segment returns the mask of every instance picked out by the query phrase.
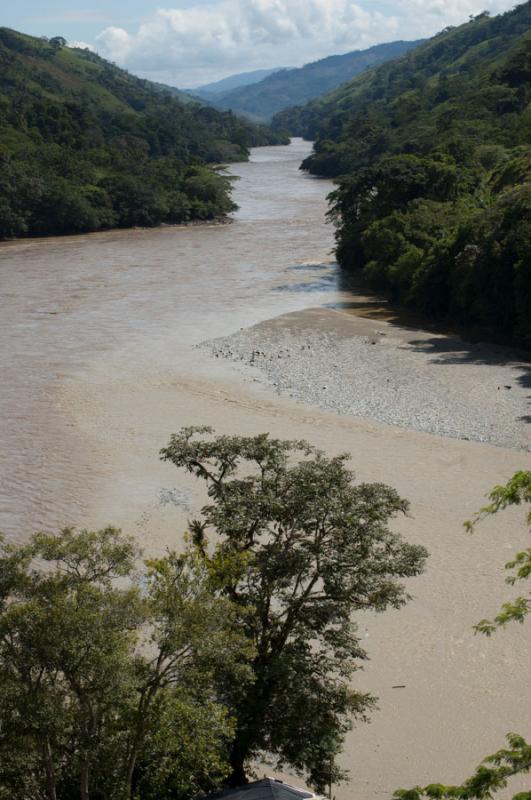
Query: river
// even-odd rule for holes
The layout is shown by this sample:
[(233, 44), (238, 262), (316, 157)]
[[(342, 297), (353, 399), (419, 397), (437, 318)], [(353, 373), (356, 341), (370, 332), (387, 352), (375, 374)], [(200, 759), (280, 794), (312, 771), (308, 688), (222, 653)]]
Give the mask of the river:
[(358, 630), (371, 658), (364, 672), (356, 675), (355, 686), (381, 698), (371, 726), (359, 725), (348, 738), (342, 764), (351, 770), (351, 783), (334, 791), (339, 800), (390, 798), (394, 789), (435, 781), (456, 782), (464, 779), (483, 756), (501, 747), (507, 730), (531, 734), (531, 710), (520, 698), (529, 678), (529, 651), (519, 625), (488, 641), (474, 636), (472, 626), (507, 598), (501, 565), (528, 543), (520, 509), (485, 524), (477, 537), (465, 536), (461, 523), (480, 507), (489, 488), (529, 463), (529, 454), (470, 441), (460, 441), (321, 410), (277, 395), (231, 364), (193, 345), (289, 312), (318, 307), (311, 324), (320, 325), (320, 307), (349, 301), (332, 260), (333, 231), (324, 219), (331, 183), (302, 174), (298, 168), (310, 145), (296, 139), (291, 146), (254, 150), (250, 162), (231, 167), (239, 210), (232, 224), (128, 231), (7, 243), (0, 246), (0, 368), (2, 372), (0, 419), (0, 527), (12, 541), (23, 541), (33, 530), (69, 524), (90, 527), (113, 523), (137, 537), (149, 555), (181, 544), (188, 517), (202, 506), (203, 498), (194, 481), (158, 459), (158, 451), (182, 425), (207, 424), (221, 432), (247, 434), (269, 431), (280, 437), (305, 438), (330, 453), (350, 451), (359, 478), (389, 483), (411, 501), (411, 516), (396, 522), (409, 541), (423, 543), (431, 553), (426, 574), (411, 582), (412, 602), (403, 610), (360, 616)]
[(1, 397), (0, 530), (13, 537), (24, 537), (29, 531), (70, 519), (85, 508), (80, 495), (93, 475), (88, 459), (65, 444), (71, 425), (57, 396), (62, 387), (93, 368), (104, 372), (111, 360), (113, 377), (164, 370), (171, 366), (177, 372), (190, 357), (190, 346), (211, 335), (220, 335), (308, 304), (306, 290), (325, 288), (329, 297), (335, 274), (334, 268), (314, 266), (331, 261), (332, 230), (323, 222), (330, 182), (310, 178), (297, 169), (311, 147), (300, 139), (288, 147), (255, 149), (251, 161), (230, 168), (235, 179), (235, 198), (240, 208), (232, 225), (197, 226), (112, 232), (82, 236), (22, 241), (0, 245), (0, 272), (2, 288), (0, 315), (2, 390)]

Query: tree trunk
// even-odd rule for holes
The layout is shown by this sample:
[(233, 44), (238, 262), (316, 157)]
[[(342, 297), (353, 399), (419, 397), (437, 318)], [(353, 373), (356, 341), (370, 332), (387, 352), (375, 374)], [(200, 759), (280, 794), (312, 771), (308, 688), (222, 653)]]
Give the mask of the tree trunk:
[(246, 763), (260, 745), (261, 735), (263, 729), (265, 714), (265, 695), (258, 698), (253, 708), (249, 707), (253, 701), (248, 697), (248, 702), (241, 705), (247, 713), (244, 719), (240, 719), (240, 723), (237, 727), (231, 749), (229, 760), (232, 770), (227, 782), (231, 788), (248, 784), (245, 768)]
[(80, 800), (89, 800), (90, 796), (90, 771), (91, 751), (96, 725), (94, 717), (89, 709), (89, 714), (90, 722), (86, 722), (83, 726), (83, 737), (84, 741), (82, 751), (82, 756), (79, 779), (80, 795)]
[(245, 785), (248, 781), (245, 770), (246, 753), (237, 738), (233, 745), (230, 757), (231, 773), (227, 779), (227, 785), (232, 788)]
[(149, 689), (145, 689), (141, 694), (137, 711), (137, 724), (130, 750), (126, 762), (125, 778), (126, 786), (126, 798), (131, 798), (133, 794), (133, 782), (136, 765), (143, 741), (145, 736), (146, 718), (151, 704), (159, 689), (158, 683)]
[(230, 787), (234, 787), (247, 784), (248, 780), (245, 771), (245, 764), (256, 749), (260, 747), (269, 702), (274, 690), (273, 682), (268, 677), (266, 673), (269, 665), (267, 658), (258, 658), (254, 665), (254, 672), (258, 675), (258, 679), (248, 692), (240, 704), (240, 714), (237, 710), (235, 715), (239, 722), (231, 748), (230, 763), (232, 770), (227, 782)]
[(46, 775), (46, 794), (47, 800), (57, 800), (56, 787), (55, 772), (52, 755), (51, 747), (48, 739), (43, 746), (43, 757)]
[(81, 768), (80, 783), (80, 796), (81, 800), (89, 800), (89, 771), (88, 760), (86, 757), (84, 761)]
[(80, 800), (90, 800), (90, 781), (91, 757), (98, 729), (98, 720), (97, 713), (91, 704), (90, 698), (85, 697), (79, 691), (80, 702), (85, 718), (82, 724), (83, 736), (84, 743), (80, 777)]
[(131, 754), (128, 761), (126, 771), (126, 797), (131, 799), (133, 788), (133, 778), (136, 765), (137, 757), (137, 752), (136, 747)]

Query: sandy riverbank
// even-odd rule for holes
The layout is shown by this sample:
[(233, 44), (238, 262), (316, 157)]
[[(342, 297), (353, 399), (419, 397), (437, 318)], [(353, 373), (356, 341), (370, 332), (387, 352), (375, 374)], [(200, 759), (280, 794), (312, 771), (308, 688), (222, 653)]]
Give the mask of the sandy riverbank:
[(286, 315), (203, 345), (217, 358), (226, 358), (242, 365), (254, 381), (262, 380), (279, 394), (295, 398), (299, 402), (342, 414), (371, 419), (386, 424), (458, 439), (478, 441), (515, 449), (531, 450), (531, 364), (507, 349), (485, 343), (469, 344), (459, 338), (404, 328), (381, 320), (373, 320), (334, 310), (315, 308)]

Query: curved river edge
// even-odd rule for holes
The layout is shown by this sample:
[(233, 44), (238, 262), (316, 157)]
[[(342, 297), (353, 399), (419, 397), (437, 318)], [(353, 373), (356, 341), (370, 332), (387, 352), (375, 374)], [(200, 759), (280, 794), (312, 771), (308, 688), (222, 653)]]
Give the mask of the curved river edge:
[[(359, 316), (350, 312), (318, 307), (281, 316), (226, 337), (206, 342), (201, 345), (216, 358), (225, 358), (243, 366), (242, 374), (250, 373), (253, 381), (260, 381), (281, 395), (291, 397), (302, 403), (345, 415), (367, 418), (381, 423), (458, 439), (476, 441), (524, 451), (531, 451), (530, 400), (531, 364), (505, 348), (485, 343), (469, 343), (458, 337), (403, 327), (385, 320)], [(352, 304), (361, 303), (359, 295)]]
[[(296, 311), (316, 325), (310, 315), (322, 313), (321, 335), (330, 336), (322, 307), (349, 299), (335, 284), (329, 256), (333, 237), (322, 221), (328, 187), (298, 174), (301, 144), (292, 156), (288, 148), (260, 150), (251, 165), (238, 165), (241, 210), (235, 225), (219, 228), (113, 234), (11, 248), (4, 260), (5, 307), (1, 319), (10, 357), (2, 434), (5, 517), (15, 539), (36, 528), (70, 524), (92, 527), (114, 523), (137, 537), (149, 556), (180, 545), (189, 519), (205, 501), (195, 481), (158, 459), (158, 451), (182, 425), (210, 424), (220, 433), (254, 434), (265, 431), (281, 438), (305, 438), (328, 453), (349, 452), (359, 480), (389, 483), (411, 501), (411, 517), (397, 520), (396, 527), (410, 541), (425, 544), (431, 555), (426, 573), (407, 586), (414, 598), (403, 610), (359, 617), (359, 633), (371, 659), (355, 681), (356, 688), (379, 696), (379, 709), (370, 725), (360, 725), (349, 735), (342, 761), (351, 773), (351, 783), (334, 789), (338, 800), (389, 798), (394, 789), (439, 780), (461, 782), (484, 755), (499, 749), (508, 730), (531, 733), (531, 708), (520, 699), (528, 678), (529, 651), (520, 629), (510, 629), (490, 641), (473, 636), (472, 624), (494, 611), (511, 594), (503, 584), (503, 564), (528, 543), (521, 513), (515, 510), (485, 524), (474, 538), (463, 533), (462, 522), (483, 504), (485, 492), (518, 469), (529, 468), (529, 454), (511, 448), (438, 436), (315, 407), (263, 382), (256, 368), (214, 357), (197, 344), (263, 323), (272, 331)], [(308, 336), (308, 325), (299, 319), (297, 330)]]

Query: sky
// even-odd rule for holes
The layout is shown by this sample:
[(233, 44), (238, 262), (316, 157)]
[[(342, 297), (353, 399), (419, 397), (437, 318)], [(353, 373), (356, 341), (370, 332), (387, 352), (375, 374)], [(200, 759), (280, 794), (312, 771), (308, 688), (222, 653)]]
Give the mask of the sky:
[(63, 36), (71, 43), (95, 49), (99, 54), (141, 76), (183, 88), (191, 88), (237, 73), (262, 68), (297, 66), (332, 54), (343, 53), (398, 39), (412, 40), (432, 35), (448, 26), (465, 22), (469, 16), (487, 10), (497, 13), (514, 8), (515, 0), (327, 0), (171, 0), (156, 2), (149, 0), (58, 0), (2, 0), (8, 7), (0, 13), (0, 24), (34, 35)]

